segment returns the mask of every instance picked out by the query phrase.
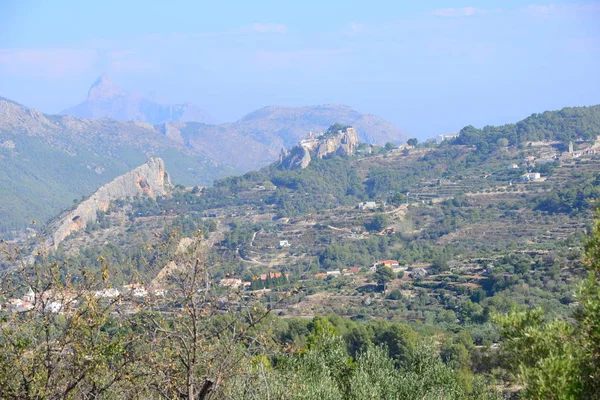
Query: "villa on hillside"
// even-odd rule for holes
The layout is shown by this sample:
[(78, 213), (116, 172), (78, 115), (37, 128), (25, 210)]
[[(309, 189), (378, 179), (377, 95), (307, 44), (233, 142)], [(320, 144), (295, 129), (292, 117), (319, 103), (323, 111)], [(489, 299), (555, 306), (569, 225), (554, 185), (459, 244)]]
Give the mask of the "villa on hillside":
[(377, 203), (373, 201), (365, 201), (367, 202), (362, 202), (358, 203), (358, 209), (363, 210), (376, 209), (377, 207)]
[(535, 181), (541, 179), (541, 174), (539, 173), (527, 173), (521, 176), (521, 180), (522, 182), (526, 182)]
[(237, 278), (224, 278), (226, 279), (221, 279), (219, 282), (219, 286), (226, 287), (237, 288), (241, 286), (242, 284), (242, 280)]
[(428, 275), (428, 271), (423, 268), (415, 268), (411, 273), (411, 277), (414, 279), (423, 278)]
[(457, 132), (455, 133), (445, 134), (441, 134), (433, 137), (429, 139), (427, 139), (427, 142), (436, 143), (440, 143), (446, 140), (454, 139), (460, 136), (458, 135), (461, 135)]
[(384, 260), (378, 262), (378, 265), (385, 266), (392, 268), (392, 269), (397, 267), (399, 266), (399, 262), (395, 260)]
[(97, 297), (106, 298), (115, 298), (119, 296), (120, 296), (120, 292), (117, 289), (113, 288), (106, 288), (108, 289), (99, 290), (95, 292), (95, 296)]
[(348, 269), (345, 269), (341, 272), (345, 275), (353, 275), (360, 272), (360, 267), (355, 266)]
[(134, 283), (132, 284), (128, 284), (123, 286), (123, 289), (128, 292), (131, 296), (141, 298), (148, 296), (148, 292), (142, 283)]

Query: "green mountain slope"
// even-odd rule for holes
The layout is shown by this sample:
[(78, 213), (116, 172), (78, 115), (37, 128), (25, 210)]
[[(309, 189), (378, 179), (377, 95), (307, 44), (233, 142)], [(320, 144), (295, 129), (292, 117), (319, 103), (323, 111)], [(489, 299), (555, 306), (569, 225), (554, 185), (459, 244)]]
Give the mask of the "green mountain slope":
[(200, 185), (209, 184), (216, 178), (233, 173), (234, 169), (197, 154), (156, 132), (151, 125), (140, 123), (127, 123), (110, 120), (86, 120), (69, 117), (47, 116), (0, 97), (0, 230), (5, 231), (24, 227), (32, 221), (43, 222), (71, 204), (73, 200), (89, 194), (103, 184), (142, 163), (150, 156), (160, 156), (170, 164), (174, 182), (187, 185)]
[[(104, 118), (94, 119), (47, 115), (0, 97), (0, 231), (25, 227), (32, 220), (43, 222), (81, 196), (87, 195), (104, 183), (144, 162), (146, 158), (155, 156), (163, 158), (170, 171), (174, 183), (190, 186), (209, 185), (216, 179), (236, 173), (260, 168), (276, 160), (282, 147), (290, 147), (312, 131), (324, 130), (334, 122), (356, 125), (363, 139), (383, 144), (388, 141), (402, 142), (406, 137), (402, 131), (378, 117), (360, 113), (346, 106), (288, 107), (269, 107), (250, 114), (233, 124), (210, 125), (194, 122), (170, 122), (155, 126), (139, 121), (126, 122)], [(106, 97), (120, 97), (121, 90), (101, 81), (97, 86), (92, 88), (90, 96), (99, 101)]]

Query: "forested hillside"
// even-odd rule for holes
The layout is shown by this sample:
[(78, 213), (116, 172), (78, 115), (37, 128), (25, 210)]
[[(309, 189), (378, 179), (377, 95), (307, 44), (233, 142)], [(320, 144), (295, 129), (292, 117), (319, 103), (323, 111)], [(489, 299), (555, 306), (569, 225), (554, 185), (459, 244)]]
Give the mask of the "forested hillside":
[(566, 145), (571, 141), (589, 140), (595, 141), (600, 132), (600, 105), (586, 107), (576, 107), (564, 108), (558, 111), (548, 111), (538, 114), (533, 114), (529, 117), (515, 124), (509, 124), (501, 126), (486, 126), (480, 130), (468, 125), (460, 131), (460, 136), (454, 140), (454, 144), (475, 146), (478, 152), (488, 153), (499, 147), (523, 145), (528, 142), (545, 141), (559, 141)]

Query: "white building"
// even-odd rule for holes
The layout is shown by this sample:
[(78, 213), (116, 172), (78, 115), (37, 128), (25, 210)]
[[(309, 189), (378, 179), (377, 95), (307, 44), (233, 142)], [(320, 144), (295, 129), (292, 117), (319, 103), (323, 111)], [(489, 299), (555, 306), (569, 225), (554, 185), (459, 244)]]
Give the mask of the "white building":
[(144, 286), (140, 283), (135, 283), (133, 284), (129, 284), (124, 286), (124, 289), (128, 291), (134, 297), (142, 298), (147, 296), (148, 292)]
[(108, 298), (114, 298), (119, 297), (120, 293), (117, 289), (113, 288), (108, 288), (106, 289), (100, 290), (95, 292), (95, 296), (97, 297)]
[(29, 291), (23, 296), (23, 300), (26, 302), (30, 302), (31, 303), (35, 302), (35, 294), (31, 288), (29, 288)]
[(146, 297), (148, 294), (147, 290), (143, 287), (136, 287), (138, 288), (134, 288), (132, 292), (132, 296), (143, 298), (141, 297)]
[(522, 174), (521, 180), (524, 182), (528, 182), (532, 181), (539, 180), (541, 177), (540, 173), (527, 173), (523, 175)]
[(428, 142), (439, 143), (444, 142), (442, 141), (453, 139), (459, 137), (459, 133), (457, 131), (456, 133), (446, 134), (441, 134), (433, 137), (427, 140)]
[(368, 201), (366, 202), (362, 202), (358, 204), (358, 208), (361, 210), (376, 209), (377, 207), (377, 203), (373, 201)]
[(428, 275), (427, 271), (425, 269), (421, 268), (416, 268), (411, 272), (411, 276), (414, 278), (422, 278)]
[(327, 276), (340, 276), (341, 274), (342, 273), (338, 270), (334, 270), (332, 271), (326, 271)]
[(62, 310), (63, 306), (61, 302), (57, 301), (53, 301), (51, 302), (46, 304), (46, 305), (44, 308), (45, 311), (48, 311), (52, 313), (58, 313)]
[(242, 283), (241, 279), (235, 278), (226, 278), (220, 280), (219, 285), (220, 286), (226, 287), (237, 288), (242, 285)]
[(280, 240), (279, 242), (279, 246), (283, 248), (286, 247), (291, 247), (291, 245), (288, 240)]

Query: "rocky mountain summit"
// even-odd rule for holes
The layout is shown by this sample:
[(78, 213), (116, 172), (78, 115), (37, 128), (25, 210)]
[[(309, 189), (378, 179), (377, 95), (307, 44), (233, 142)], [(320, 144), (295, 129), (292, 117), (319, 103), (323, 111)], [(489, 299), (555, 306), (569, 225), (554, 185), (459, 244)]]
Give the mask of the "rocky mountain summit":
[(56, 249), (59, 244), (70, 234), (86, 227), (87, 223), (96, 221), (98, 212), (107, 210), (111, 201), (142, 195), (146, 195), (153, 198), (157, 196), (166, 195), (171, 184), (169, 175), (165, 169), (164, 161), (160, 158), (150, 158), (146, 163), (118, 177), (101, 187), (88, 198), (81, 202), (73, 209), (65, 212), (48, 225), (51, 236), (46, 246)]
[(61, 114), (90, 119), (110, 118), (123, 121), (144, 121), (154, 125), (170, 121), (180, 121), (187, 122), (191, 121), (209, 124), (213, 124), (217, 122), (215, 118), (191, 103), (187, 103), (171, 105), (159, 103), (147, 97), (127, 92), (116, 85), (109, 76), (105, 74), (98, 78), (91, 86), (85, 101), (75, 106), (62, 111)]
[(275, 106), (265, 107), (250, 113), (231, 125), (240, 132), (250, 136), (261, 142), (281, 148), (282, 145), (287, 148), (294, 146), (298, 141), (303, 139), (307, 132), (317, 132), (325, 130), (334, 123), (339, 123), (354, 128), (361, 142), (383, 145), (389, 142), (397, 144), (405, 143), (410, 136), (400, 128), (377, 116), (361, 112), (349, 106), (340, 104), (327, 104), (321, 105), (295, 107)]
[(313, 157), (320, 158), (333, 154), (343, 156), (353, 155), (359, 142), (355, 128), (344, 126), (338, 124), (334, 124), (325, 132), (320, 134), (310, 133), (306, 139), (302, 140), (293, 148), (289, 151), (282, 149), (279, 161), (279, 167), (290, 170), (306, 168), (310, 163)]

